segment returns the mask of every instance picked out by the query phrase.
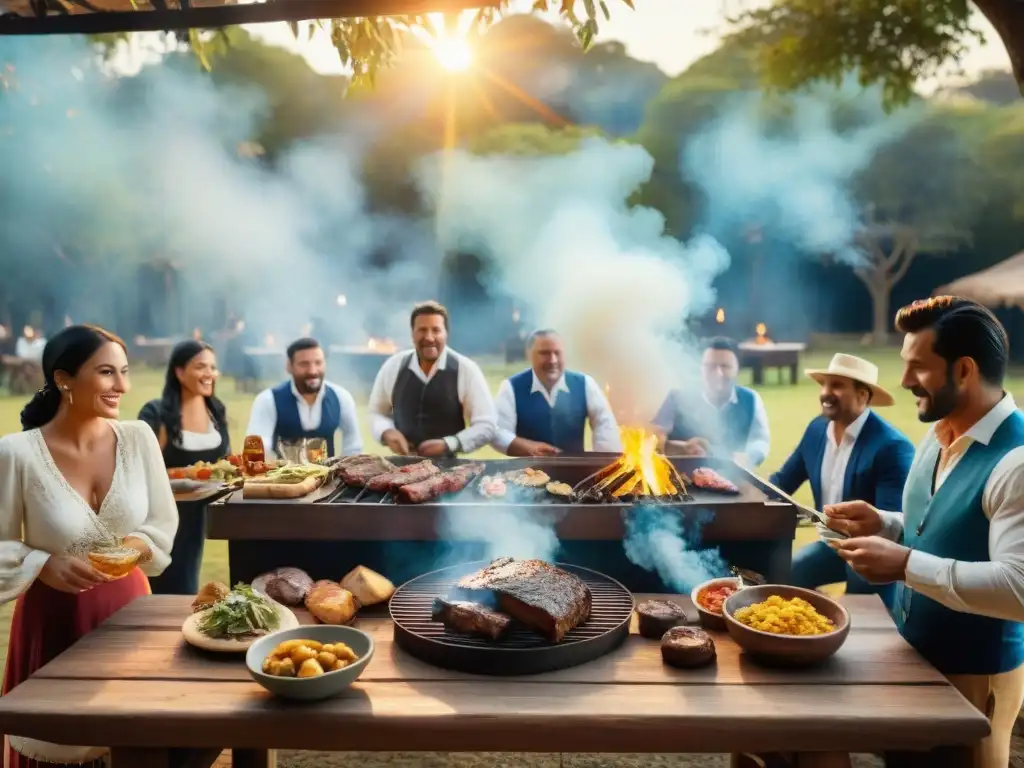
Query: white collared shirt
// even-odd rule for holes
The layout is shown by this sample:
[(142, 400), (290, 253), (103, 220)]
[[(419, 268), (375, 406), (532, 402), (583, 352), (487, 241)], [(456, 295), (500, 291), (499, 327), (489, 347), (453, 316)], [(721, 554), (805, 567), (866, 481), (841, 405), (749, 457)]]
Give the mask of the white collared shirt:
[[(590, 375), (584, 375), (587, 404), (587, 414), (592, 432), (593, 451), (621, 453), (622, 447), (618, 424), (602, 389)], [(516, 437), (517, 415), (515, 397), (510, 380), (506, 379), (500, 385), (496, 396), (497, 414), (497, 429), (492, 445), (499, 452), (506, 453), (509, 446)], [(554, 408), (559, 393), (569, 393), (564, 373), (549, 392), (533, 371), (531, 393), (540, 392), (550, 407)]]
[[(324, 381), (313, 402), (309, 404), (298, 391), (293, 380), (290, 384), (290, 390), (296, 401), (301, 427), (307, 431), (315, 430), (321, 425), (323, 399), (328, 388), (337, 396), (341, 410), (339, 428), (342, 433), (341, 455), (354, 455), (362, 452), (363, 444), (359, 430), (357, 412), (354, 399), (347, 389), (327, 381)], [(277, 411), (272, 389), (266, 389), (259, 393), (253, 402), (246, 434), (261, 436), (268, 458), (278, 456), (274, 450), (273, 437), (277, 423)]]
[[(968, 562), (939, 557), (916, 550), (911, 551), (906, 570), (906, 584), (914, 590), (954, 610), (1020, 622), (1024, 620), (1024, 447), (1018, 447), (1007, 453), (992, 471), (983, 490), (982, 503), (984, 513), (990, 521), (989, 538), (989, 562)], [(935, 491), (942, 485), (973, 442), (988, 444), (999, 427), (1016, 409), (1014, 398), (1008, 392), (1002, 400), (963, 435), (949, 445), (946, 451), (945, 464), (936, 476)], [(899, 541), (903, 530), (903, 514), (883, 511), (883, 536)], [(913, 471), (927, 448), (937, 442), (945, 425), (940, 422), (930, 430), (918, 448)]]
[(485, 377), (479, 366), (472, 360), (446, 346), (428, 374), (422, 371), (416, 354), (410, 350), (400, 351), (385, 361), (377, 375), (370, 395), (369, 404), (372, 437), (380, 443), (383, 433), (394, 428), (392, 394), (399, 375), (407, 358), (406, 367), (425, 384), (429, 383), (437, 372), (445, 369), (450, 354), (458, 361), (457, 393), (469, 426), (454, 435), (445, 438), (452, 450), (470, 453), (488, 444), (493, 439), (497, 420), (494, 403)]
[(866, 410), (846, 428), (839, 443), (835, 440), (835, 422), (830, 422), (827, 427), (825, 451), (823, 457), (820, 474), (821, 500), (822, 505), (842, 502), (846, 471), (856, 442), (870, 414), (870, 408)]
[[(751, 390), (754, 398), (754, 412), (746, 443), (742, 451), (746, 455), (751, 467), (758, 467), (764, 462), (770, 450), (770, 431), (767, 413), (762, 399), (756, 391)], [(655, 424), (670, 433), (680, 412), (687, 407), (679, 390), (675, 390), (668, 395), (672, 402), (671, 422), (661, 423), (660, 417), (670, 415), (659, 412)], [(722, 410), (738, 403), (738, 396), (734, 385), (728, 399), (720, 405), (712, 402), (704, 390), (701, 394), (703, 402), (715, 410), (720, 424)], [(710, 437), (708, 434), (701, 437)]]

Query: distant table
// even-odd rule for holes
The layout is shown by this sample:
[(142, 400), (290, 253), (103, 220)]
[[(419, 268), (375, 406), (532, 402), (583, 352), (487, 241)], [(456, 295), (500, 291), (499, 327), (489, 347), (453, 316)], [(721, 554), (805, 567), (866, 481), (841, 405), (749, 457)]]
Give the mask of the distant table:
[(179, 340), (174, 338), (140, 338), (135, 341), (133, 352), (136, 361), (148, 366), (159, 368), (166, 366), (174, 346)]
[(797, 381), (800, 356), (806, 349), (806, 344), (795, 342), (767, 342), (763, 343), (749, 342), (739, 344), (740, 354), (740, 368), (752, 368), (754, 385), (764, 385), (764, 372), (766, 368), (776, 368), (778, 372), (778, 382), (782, 383), (782, 372), (787, 367), (790, 372), (790, 383), (795, 385)]

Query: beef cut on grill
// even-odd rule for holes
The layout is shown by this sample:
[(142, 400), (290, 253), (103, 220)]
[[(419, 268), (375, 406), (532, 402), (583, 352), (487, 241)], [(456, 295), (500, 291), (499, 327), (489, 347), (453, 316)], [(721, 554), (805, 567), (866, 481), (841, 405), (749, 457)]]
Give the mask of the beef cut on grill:
[(560, 642), (568, 632), (589, 620), (593, 596), (586, 584), (576, 576), (540, 560), (516, 560), (508, 557), (496, 559), (485, 568), (461, 579), (453, 589), (449, 598), (495, 606), (497, 610), (510, 616), (518, 622), (542, 635), (551, 642)]
[(425, 460), (396, 469), (396, 471), (383, 473), (373, 477), (364, 484), (368, 490), (379, 492), (393, 491), (402, 486), (422, 481), (434, 474), (438, 474), (441, 470), (429, 460)]
[(472, 480), (483, 472), (485, 466), (480, 463), (472, 463), (459, 466), (453, 470), (432, 475), (421, 481), (398, 487), (395, 493), (396, 501), (407, 503), (422, 503), (435, 500), (443, 495), (458, 492), (464, 489)]
[(478, 635), (494, 640), (499, 639), (508, 629), (512, 621), (510, 616), (495, 611), (476, 603), (461, 601), (448, 601), (439, 597), (434, 600), (432, 608), (432, 618), (454, 631), (465, 634)]
[(339, 469), (339, 474), (346, 485), (358, 487), (363, 487), (369, 480), (378, 475), (395, 471), (395, 465), (380, 456), (368, 456), (363, 459), (343, 464)]

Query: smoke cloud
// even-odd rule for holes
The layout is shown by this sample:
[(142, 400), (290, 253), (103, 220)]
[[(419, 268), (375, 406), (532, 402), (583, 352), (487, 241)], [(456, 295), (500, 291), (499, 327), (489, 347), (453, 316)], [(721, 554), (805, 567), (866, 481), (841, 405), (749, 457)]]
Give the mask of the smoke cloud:
[(692, 380), (696, 367), (684, 333), (687, 319), (713, 305), (712, 279), (728, 265), (728, 253), (714, 240), (706, 236), (685, 244), (665, 235), (663, 215), (652, 209), (628, 205), (629, 196), (650, 177), (654, 161), (642, 147), (596, 139), (583, 142), (575, 152), (557, 157), (477, 156), (458, 151), (441, 158), (431, 158), (420, 170), (421, 188), (435, 209), (438, 242), (441, 249), (477, 251), (489, 256), (488, 284), (493, 293), (513, 296), (529, 308), (536, 325), (557, 328), (566, 343), (569, 366), (586, 372), (608, 387), (615, 410), (637, 423), (649, 420), (670, 388)]
[[(751, 226), (762, 226), (795, 251), (815, 255), (830, 254), (854, 266), (862, 261), (852, 242), (861, 222), (861, 209), (849, 190), (857, 175), (868, 168), (878, 150), (903, 136), (922, 117), (922, 108), (911, 107), (890, 115), (884, 112), (878, 89), (859, 90), (848, 85), (837, 91), (818, 90), (789, 100), (790, 112), (772, 126), (762, 94), (739, 95), (709, 127), (685, 141), (679, 158), (682, 178), (695, 185), (704, 197), (700, 229), (712, 233), (741, 233)], [(843, 113), (850, 124), (843, 130), (836, 119)]]
[(698, 584), (709, 579), (728, 575), (728, 565), (717, 549), (701, 549), (701, 529), (707, 520), (697, 519), (692, 521), (689, 530), (684, 530), (683, 519), (678, 510), (649, 505), (640, 505), (632, 509), (626, 520), (625, 552), (630, 561), (646, 570), (655, 572), (668, 587), (677, 593), (688, 594)]
[[(438, 261), (427, 229), (418, 223), (368, 213), (359, 177), (357, 148), (340, 133), (302, 143), (270, 163), (239, 150), (257, 134), (269, 111), (262, 92), (217, 85), (188, 57), (147, 68), (134, 78), (117, 78), (101, 70), (95, 50), (79, 38), (54, 37), (45, 39), (7, 38), (0, 41), (6, 88), (0, 95), (0, 152), (3, 237), (26, 257), (59, 243), (84, 260), (106, 259), (132, 265), (163, 258), (181, 266), (182, 288), (193, 307), (227, 294), (235, 309), (266, 325), (265, 330), (298, 335), (302, 323), (330, 313), (331, 325), (356, 328), (361, 340), (368, 313), (395, 327), (377, 330), (378, 335), (403, 328), (409, 299), (417, 295)], [(58, 299), (77, 303), (83, 319), (96, 320), (119, 286), (107, 270), (104, 282), (83, 292), (59, 274), (46, 276), (58, 284)], [(369, 257), (385, 247), (399, 267), (374, 271), (363, 267)], [(344, 310), (338, 309), (337, 295), (348, 297)]]
[(519, 559), (539, 559), (551, 562), (555, 560), (560, 545), (551, 522), (540, 515), (534, 515), (525, 508), (501, 505), (495, 505), (482, 515), (479, 510), (464, 510), (454, 507), (446, 508), (441, 518), (438, 533), (440, 538), (454, 542), (457, 551), (462, 543), (471, 542), (483, 547), (482, 559), (491, 560), (500, 557), (513, 557)]

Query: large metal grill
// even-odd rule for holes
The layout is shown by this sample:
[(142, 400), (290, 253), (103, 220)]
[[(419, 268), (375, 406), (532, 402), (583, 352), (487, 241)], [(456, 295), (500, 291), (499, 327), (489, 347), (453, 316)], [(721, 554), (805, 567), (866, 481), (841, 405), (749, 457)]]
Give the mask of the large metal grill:
[(575, 666), (599, 658), (621, 644), (627, 638), (634, 602), (631, 593), (617, 581), (595, 571), (573, 565), (556, 564), (560, 568), (582, 578), (592, 593), (591, 616), (585, 624), (570, 631), (560, 643), (555, 644), (524, 628), (512, 627), (504, 637), (496, 641), (455, 633), (431, 618), (434, 597), (445, 597), (460, 578), (489, 565), (489, 560), (438, 570), (411, 580), (400, 587), (390, 600), (390, 610), (394, 625), (394, 641), (406, 652), (436, 666), (478, 674), (504, 676), (537, 674)]

